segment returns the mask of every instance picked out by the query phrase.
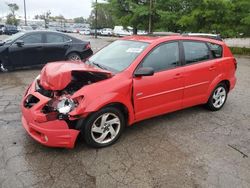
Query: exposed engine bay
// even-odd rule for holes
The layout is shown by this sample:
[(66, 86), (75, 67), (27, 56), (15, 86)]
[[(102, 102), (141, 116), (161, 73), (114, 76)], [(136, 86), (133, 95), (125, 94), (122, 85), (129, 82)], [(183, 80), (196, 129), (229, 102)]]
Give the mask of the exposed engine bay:
[[(36, 91), (43, 95), (51, 99), (44, 107), (42, 110), (43, 113), (48, 114), (54, 113), (57, 117), (59, 114), (59, 119), (66, 118), (69, 112), (70, 112), (78, 106), (80, 101), (83, 97), (82, 98), (72, 99), (71, 96), (76, 92), (82, 88), (88, 85), (107, 79), (111, 77), (111, 73), (100, 69), (95, 69), (86, 65), (81, 64), (77, 63), (57, 63), (49, 65), (49, 67), (45, 66), (41, 72), (41, 76), (36, 79), (35, 87)], [(63, 69), (64, 71), (59, 70)]]
[(70, 83), (68, 84), (66, 88), (61, 91), (59, 91), (59, 95), (68, 94), (72, 95), (74, 93), (83, 87), (87, 85), (88, 85), (104, 80), (108, 78), (107, 75), (107, 74), (100, 73), (86, 72), (73, 71), (72, 74), (72, 79)]
[(62, 90), (57, 91), (47, 90), (42, 87), (40, 83), (40, 80), (37, 80), (36, 87), (36, 91), (47, 97), (52, 98), (49, 102), (43, 109), (43, 111), (45, 114), (53, 112), (58, 112), (61, 114), (66, 114), (73, 110), (78, 105), (78, 101), (75, 101), (69, 97), (72, 95), (77, 91), (84, 87), (84, 86), (88, 85), (107, 79), (107, 74), (99, 73), (87, 72), (73, 71), (72, 74), (72, 79), (70, 83)]

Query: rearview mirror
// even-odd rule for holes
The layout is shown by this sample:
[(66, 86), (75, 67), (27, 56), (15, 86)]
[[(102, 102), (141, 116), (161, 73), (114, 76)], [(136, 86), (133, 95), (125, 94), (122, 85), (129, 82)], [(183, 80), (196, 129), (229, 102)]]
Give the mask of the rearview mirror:
[(150, 76), (154, 75), (154, 71), (153, 68), (149, 67), (142, 67), (140, 68), (139, 68), (136, 70), (134, 76), (135, 74), (135, 77)]
[(16, 45), (20, 47), (24, 45), (24, 41), (20, 40), (17, 40), (15, 43)]

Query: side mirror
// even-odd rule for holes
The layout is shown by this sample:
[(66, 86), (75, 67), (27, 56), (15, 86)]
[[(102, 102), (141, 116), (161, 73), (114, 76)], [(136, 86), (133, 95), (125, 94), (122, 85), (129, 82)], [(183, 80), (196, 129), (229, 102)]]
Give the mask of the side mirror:
[(20, 47), (24, 45), (24, 41), (20, 40), (17, 40), (15, 43), (16, 45)]
[(154, 75), (154, 71), (153, 68), (149, 67), (142, 67), (140, 68), (139, 68), (136, 70), (134, 76), (135, 74), (135, 77), (150, 76)]

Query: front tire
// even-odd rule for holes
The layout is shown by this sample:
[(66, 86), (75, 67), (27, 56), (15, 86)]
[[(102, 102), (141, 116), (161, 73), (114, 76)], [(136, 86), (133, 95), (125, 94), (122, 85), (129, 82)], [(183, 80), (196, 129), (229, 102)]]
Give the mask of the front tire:
[(113, 144), (118, 140), (122, 133), (124, 129), (125, 125), (125, 121), (124, 116), (121, 112), (121, 111), (116, 108), (112, 107), (106, 107), (97, 112), (93, 113), (85, 122), (83, 126), (83, 130), (82, 132), (87, 145), (91, 146), (92, 147), (99, 148), (109, 146)]
[(209, 110), (213, 111), (217, 111), (221, 109), (224, 105), (226, 102), (228, 94), (228, 89), (224, 83), (221, 83), (216, 86), (216, 87), (213, 91), (206, 105)]

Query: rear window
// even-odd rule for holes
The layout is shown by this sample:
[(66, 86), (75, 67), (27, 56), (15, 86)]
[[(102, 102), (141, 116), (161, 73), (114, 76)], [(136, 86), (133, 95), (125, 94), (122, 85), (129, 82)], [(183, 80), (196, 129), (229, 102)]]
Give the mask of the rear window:
[(209, 50), (206, 44), (207, 43), (201, 42), (185, 41), (183, 42), (185, 58), (186, 64), (196, 63), (197, 62), (204, 61), (210, 59), (210, 55)]
[(221, 58), (223, 53), (223, 49), (221, 45), (216, 44), (212, 43), (208, 43), (209, 46), (213, 56), (213, 58)]
[(46, 43), (62, 43), (66, 42), (70, 40), (69, 38), (65, 37), (62, 35), (51, 33), (47, 33), (49, 34), (46, 34), (47, 39)]

